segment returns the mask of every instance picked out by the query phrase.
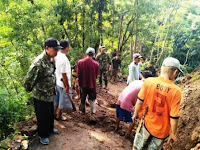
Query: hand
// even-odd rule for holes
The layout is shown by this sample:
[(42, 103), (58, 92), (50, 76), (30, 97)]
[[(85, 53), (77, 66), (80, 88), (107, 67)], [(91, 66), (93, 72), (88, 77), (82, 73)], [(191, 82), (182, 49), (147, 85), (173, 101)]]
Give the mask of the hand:
[(66, 94), (69, 93), (69, 86), (65, 87), (65, 92)]
[(132, 116), (133, 123), (136, 122), (137, 114), (136, 116), (134, 112), (133, 118)]
[(170, 137), (169, 135), (167, 143), (170, 144), (171, 147), (172, 145), (174, 142), (174, 140), (175, 142), (177, 138), (175, 134), (170, 134)]

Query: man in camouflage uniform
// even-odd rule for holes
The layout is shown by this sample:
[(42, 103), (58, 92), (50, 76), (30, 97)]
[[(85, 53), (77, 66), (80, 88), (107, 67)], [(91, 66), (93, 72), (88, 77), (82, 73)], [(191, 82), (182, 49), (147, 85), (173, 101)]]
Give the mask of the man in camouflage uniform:
[(51, 133), (58, 133), (58, 130), (54, 129), (54, 107), (53, 103), (55, 92), (56, 81), (55, 76), (55, 65), (54, 58), (57, 54), (58, 50), (62, 48), (59, 43), (55, 38), (50, 38), (45, 41), (45, 49), (40, 55), (36, 57), (29, 70), (25, 78), (24, 86), (26, 90), (26, 91), (30, 92), (32, 91), (33, 98), (36, 116), (37, 118), (38, 129), (37, 129), (41, 144), (49, 144), (49, 138), (48, 138)]
[(104, 77), (105, 87), (105, 89), (107, 89), (108, 79), (107, 80), (108, 75), (108, 71), (111, 66), (111, 60), (108, 54), (106, 53), (105, 52), (105, 46), (101, 46), (100, 49), (100, 53), (98, 53), (96, 57), (96, 61), (99, 63), (100, 67), (99, 82), (101, 88), (102, 86), (102, 76)]

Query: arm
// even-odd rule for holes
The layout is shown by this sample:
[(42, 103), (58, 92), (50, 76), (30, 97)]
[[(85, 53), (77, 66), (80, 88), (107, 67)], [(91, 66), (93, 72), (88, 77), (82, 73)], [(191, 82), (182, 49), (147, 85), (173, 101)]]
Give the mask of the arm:
[(37, 82), (39, 70), (39, 67), (37, 66), (31, 66), (25, 78), (24, 85), (25, 88), (27, 92), (31, 92)]
[(135, 106), (135, 110), (132, 120), (133, 118), (133, 122), (136, 120), (138, 113), (141, 109), (143, 104), (143, 101), (142, 101), (138, 99)]
[(68, 93), (69, 91), (69, 85), (68, 80), (67, 73), (62, 73), (62, 77), (64, 86), (65, 88), (65, 92)]
[(178, 125), (178, 120), (180, 119), (174, 119), (170, 118), (170, 122), (171, 130), (170, 135), (168, 139), (167, 143), (171, 144), (172, 143), (175, 141), (176, 141), (176, 137)]

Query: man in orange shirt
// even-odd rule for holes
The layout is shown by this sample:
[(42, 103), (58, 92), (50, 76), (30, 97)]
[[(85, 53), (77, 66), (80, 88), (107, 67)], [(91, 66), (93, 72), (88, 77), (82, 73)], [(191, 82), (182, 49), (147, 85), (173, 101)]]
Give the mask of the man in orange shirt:
[(148, 110), (146, 116), (145, 114), (144, 122), (142, 126), (138, 131), (135, 136), (133, 147), (133, 150), (137, 149), (138, 150), (148, 149), (149, 150), (158, 150), (162, 148), (162, 145), (165, 139), (169, 136), (168, 141), (169, 142), (172, 140), (176, 140), (176, 135), (179, 116), (180, 103), (181, 99), (181, 92), (178, 86), (173, 83), (173, 81), (177, 76), (180, 71), (183, 72), (180, 68), (180, 62), (176, 59), (171, 57), (167, 57), (163, 62), (161, 69), (161, 73), (159, 77), (146, 79), (138, 95), (138, 99), (136, 105), (135, 111), (133, 117), (133, 122), (139, 114), (139, 117), (147, 104)]

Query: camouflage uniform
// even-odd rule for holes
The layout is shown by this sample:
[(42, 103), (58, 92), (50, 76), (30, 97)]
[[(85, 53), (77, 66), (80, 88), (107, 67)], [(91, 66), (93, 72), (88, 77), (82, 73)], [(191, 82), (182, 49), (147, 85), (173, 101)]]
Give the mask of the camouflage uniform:
[(38, 127), (37, 132), (38, 130), (38, 134), (41, 138), (45, 138), (47, 137), (53, 132), (54, 124), (54, 110), (53, 101), (55, 93), (55, 87), (56, 83), (55, 74), (55, 63), (53, 59), (52, 61), (48, 55), (47, 55), (45, 51), (39, 55), (34, 61), (30, 67), (30, 68), (25, 78), (25, 81), (24, 86), (26, 90), (26, 91), (30, 92), (32, 91), (33, 96), (34, 104), (37, 120)]
[(107, 86), (108, 80), (107, 81), (108, 73), (109, 64), (111, 64), (111, 61), (109, 55), (107, 53), (103, 53), (102, 55), (102, 53), (98, 53), (96, 57), (96, 61), (99, 63), (100, 69), (99, 80), (99, 84), (102, 85), (102, 75), (104, 78), (105, 86)]
[(26, 90), (30, 92), (31, 90), (34, 98), (42, 101), (53, 102), (54, 97), (55, 93), (56, 80), (55, 75), (55, 64), (54, 60), (50, 62), (50, 58), (46, 53), (45, 51), (37, 57), (32, 64), (25, 78), (25, 82), (24, 85)]

